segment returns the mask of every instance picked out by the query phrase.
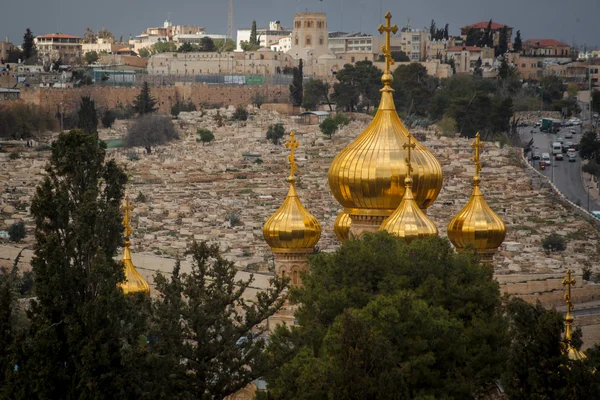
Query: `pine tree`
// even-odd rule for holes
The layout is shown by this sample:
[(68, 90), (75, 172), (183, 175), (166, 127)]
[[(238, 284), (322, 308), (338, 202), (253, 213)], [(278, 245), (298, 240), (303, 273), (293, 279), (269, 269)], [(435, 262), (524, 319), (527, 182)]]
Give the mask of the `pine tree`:
[(256, 22), (257, 21), (253, 20), (251, 28), (251, 31), (249, 40), (249, 44), (254, 45), (259, 45), (260, 43), (257, 36), (257, 27)]
[(33, 56), (35, 52), (35, 48), (34, 37), (29, 27), (28, 29), (27, 27), (24, 37), (22, 48), (24, 61), (28, 60), (29, 58)]
[(83, 131), (83, 132), (95, 135), (97, 138), (98, 130), (97, 128), (98, 124), (98, 119), (94, 101), (88, 96), (82, 96), (80, 107), (78, 113), (78, 122), (77, 127)]
[(435, 40), (436, 38), (437, 29), (436, 28), (436, 24), (434, 20), (432, 19), (430, 26), (430, 32), (431, 40)]
[(504, 55), (508, 50), (508, 27), (505, 25), (501, 30), (500, 32), (498, 45), (495, 50), (496, 56)]
[(475, 64), (473, 74), (476, 76), (480, 76), (480, 78), (483, 74), (482, 65), (482, 61), (481, 57), (479, 57)]
[(521, 37), (520, 30), (518, 30), (515, 37), (513, 48), (515, 52), (520, 52), (522, 49), (522, 41)]
[(139, 115), (149, 114), (157, 111), (158, 107), (156, 106), (157, 102), (156, 99), (151, 96), (150, 88), (148, 83), (146, 80), (143, 84), (140, 94), (134, 99), (134, 108)]
[[(134, 298), (126, 297), (117, 286), (124, 277), (121, 263), (113, 260), (123, 239), (120, 213), (119, 209), (127, 177), (114, 161), (105, 162), (105, 145), (94, 137), (78, 129), (62, 134), (53, 144), (46, 177), (38, 187), (32, 201), (31, 212), (34, 218), (36, 241), (32, 266), (35, 279), (35, 299), (31, 301), (28, 313), (31, 325), (17, 345), (16, 362), (19, 374), (13, 374), (11, 384), (14, 398), (89, 398), (99, 399), (140, 397), (141, 380), (132, 376), (140, 371), (143, 357), (136, 356), (142, 343), (138, 340), (145, 328), (139, 311), (147, 300), (143, 295)], [(141, 303), (138, 308), (133, 306), (136, 301)]]
[(299, 106), (302, 104), (303, 96), (303, 62), (300, 58), (298, 66), (293, 68), (293, 78), (292, 83), (289, 87), (290, 94), (290, 98), (294, 106)]

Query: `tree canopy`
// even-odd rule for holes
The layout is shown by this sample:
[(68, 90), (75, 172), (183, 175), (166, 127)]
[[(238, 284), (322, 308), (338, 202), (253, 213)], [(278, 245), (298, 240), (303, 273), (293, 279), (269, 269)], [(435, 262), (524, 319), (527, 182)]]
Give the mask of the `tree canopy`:
[(97, 137), (98, 131), (97, 127), (98, 125), (98, 119), (94, 101), (88, 96), (82, 96), (80, 106), (78, 113), (78, 120), (77, 127), (86, 133), (92, 134)]
[(156, 99), (151, 96), (150, 87), (147, 81), (144, 81), (142, 88), (139, 95), (134, 99), (133, 105), (136, 111), (140, 115), (148, 114), (154, 112), (158, 109), (156, 105), (157, 104)]
[(169, 117), (157, 115), (144, 115), (135, 120), (128, 130), (126, 138), (126, 143), (128, 147), (142, 147), (146, 150), (147, 154), (151, 154), (153, 146), (161, 145), (173, 140), (179, 139), (179, 135)]
[(343, 68), (337, 72), (336, 76), (337, 82), (333, 85), (334, 92), (332, 97), (336, 101), (338, 109), (350, 112), (366, 109), (367, 112), (378, 103), (380, 98), (381, 78), (383, 72), (366, 59), (352, 64), (345, 64)]
[(303, 86), (303, 95), (302, 106), (306, 109), (311, 110), (315, 110), (321, 102), (325, 102), (328, 104), (330, 111), (333, 111), (332, 106), (330, 99), (330, 91), (331, 87), (328, 82), (324, 81), (320, 79), (310, 78)]
[(301, 106), (303, 99), (303, 63), (301, 58), (298, 63), (298, 67), (294, 67), (292, 71), (293, 77), (292, 84), (289, 85), (290, 99), (294, 106)]

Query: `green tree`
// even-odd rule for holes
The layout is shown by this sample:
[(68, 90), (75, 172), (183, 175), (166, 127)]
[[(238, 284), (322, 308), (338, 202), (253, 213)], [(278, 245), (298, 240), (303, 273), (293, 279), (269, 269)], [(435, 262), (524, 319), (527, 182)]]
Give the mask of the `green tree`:
[(513, 50), (516, 52), (521, 52), (522, 48), (522, 40), (520, 32), (520, 30), (518, 30), (516, 34), (513, 46)]
[(566, 86), (560, 77), (552, 75), (554, 76), (547, 76), (540, 79), (540, 90), (543, 90), (543, 99), (544, 103), (548, 104), (552, 104), (553, 101), (562, 99)]
[(177, 51), (177, 47), (176, 43), (169, 41), (170, 42), (164, 41), (160, 41), (151, 46), (151, 50), (152, 54), (155, 54), (169, 52), (175, 52)]
[[(564, 317), (555, 310), (545, 310), (538, 300), (537, 304), (529, 304), (523, 300), (514, 297), (507, 305), (505, 309), (510, 322), (509, 334), (511, 341), (509, 356), (502, 377), (502, 386), (509, 398), (517, 400), (567, 398), (572, 400), (594, 398), (599, 390), (600, 378), (594, 370), (594, 364), (600, 359), (591, 357), (585, 361), (571, 361), (562, 353)], [(572, 344), (578, 348), (581, 344), (581, 332), (579, 328), (574, 334)]]
[(143, 58), (147, 58), (151, 56), (151, 52), (146, 48), (141, 48), (138, 52), (139, 56)]
[(20, 285), (22, 288), (22, 282), (18, 273), (18, 263), (21, 253), (19, 253), (13, 267), (9, 270), (4, 267), (0, 267), (0, 332), (3, 332), (0, 336), (0, 396), (3, 398), (9, 398), (13, 394), (6, 390), (9, 386), (7, 381), (11, 378), (9, 371), (14, 371), (14, 355), (15, 351), (14, 344), (14, 340), (19, 334), (18, 326), (20, 317), (19, 304), (18, 300)]
[[(393, 51), (391, 54), (394, 61), (399, 62), (411, 62), (410, 58), (404, 51), (400, 50), (398, 51)], [(385, 62), (385, 58), (382, 53), (378, 58), (379, 63), (380, 62)]]
[(10, 383), (7, 389), (16, 398), (26, 399), (57, 398), (126, 398), (140, 396), (143, 383), (139, 375), (144, 371), (139, 338), (144, 326), (139, 309), (144, 310), (145, 296), (127, 299), (117, 285), (124, 279), (122, 263), (113, 260), (123, 240), (121, 218), (119, 209), (127, 177), (114, 161), (105, 162), (105, 144), (81, 130), (74, 130), (60, 135), (53, 145), (46, 176), (37, 188), (30, 208), (35, 222), (35, 246), (32, 268), (35, 278), (35, 297), (31, 301), (28, 312), (29, 328), (17, 341), (14, 363), (18, 366), (18, 374), (10, 374)]
[(482, 62), (481, 57), (479, 57), (474, 66), (473, 76), (474, 75), (480, 77), (484, 76), (483, 75)]
[(587, 159), (598, 160), (600, 153), (600, 142), (596, 138), (596, 132), (592, 131), (588, 131), (582, 135), (580, 141), (579, 150), (579, 154), (582, 159)]
[(427, 115), (430, 99), (434, 94), (437, 86), (437, 80), (427, 74), (427, 69), (419, 63), (412, 63), (407, 65), (401, 65), (397, 67), (393, 74), (394, 80), (391, 87), (396, 91), (393, 93), (396, 106), (398, 111), (408, 115), (413, 113), (422, 116)]
[(509, 41), (508, 32), (508, 28), (505, 24), (502, 29), (500, 31), (499, 38), (499, 42), (495, 49), (496, 58), (498, 56), (504, 55), (508, 50)]
[(441, 120), (436, 123), (438, 124), (436, 124), (441, 131), (442, 134), (446, 136), (453, 136), (457, 131), (457, 124), (455, 119), (451, 117), (447, 116), (444, 116)]
[(542, 241), (542, 246), (547, 253), (554, 252), (560, 252), (565, 250), (567, 246), (565, 238), (560, 235), (556, 233), (552, 233), (546, 237)]
[(592, 96), (591, 100), (592, 104), (592, 111), (595, 112), (600, 112), (600, 92), (598, 91), (592, 91)]
[(19, 221), (14, 223), (10, 226), (8, 230), (9, 240), (13, 242), (20, 242), (26, 235), (24, 222), (23, 221)]
[(179, 47), (177, 51), (181, 53), (191, 52), (196, 51), (196, 47), (189, 43), (184, 43)]
[(240, 105), (236, 106), (236, 110), (232, 116), (234, 120), (242, 121), (246, 121), (248, 118), (248, 112), (244, 106)]
[(234, 41), (230, 39), (217, 39), (213, 41), (216, 48), (216, 51), (223, 52), (230, 52), (235, 50), (236, 45)]
[(112, 110), (106, 110), (103, 114), (101, 120), (101, 122), (104, 128), (111, 128), (114, 123), (116, 119), (116, 113)]
[(207, 37), (203, 37), (200, 41), (200, 47), (201, 51), (208, 52), (214, 52), (216, 49), (215, 44), (212, 38), (205, 36)]
[(330, 99), (330, 95), (329, 95), (331, 87), (328, 82), (318, 79), (310, 78), (303, 87), (303, 94), (302, 107), (308, 110), (315, 110), (321, 102), (325, 102), (328, 104), (330, 111), (333, 111), (332, 105)]
[(88, 96), (83, 96), (81, 99), (81, 103), (78, 112), (78, 120), (77, 127), (86, 133), (95, 135), (97, 138), (98, 132), (98, 119), (94, 101)]
[(276, 123), (274, 124), (269, 126), (266, 134), (266, 138), (271, 141), (272, 141), (273, 144), (278, 144), (280, 139), (284, 136), (285, 132), (284, 124), (280, 123)]
[(217, 246), (202, 242), (192, 244), (189, 252), (192, 257), (191, 271), (186, 274), (180, 272), (179, 261), (168, 279), (159, 272), (155, 279), (157, 289), (163, 295), (153, 303), (154, 322), (151, 337), (160, 338), (149, 343), (151, 353), (158, 357), (161, 367), (154, 371), (159, 382), (164, 381), (159, 377), (167, 371), (172, 378), (167, 380), (166, 393), (176, 393), (187, 399), (221, 399), (243, 388), (253, 380), (262, 376), (266, 371), (268, 360), (264, 351), (265, 341), (261, 335), (265, 330), (265, 320), (276, 312), (283, 304), (286, 282), (279, 278), (273, 278), (268, 289), (257, 294), (255, 301), (244, 301), (243, 294), (254, 282), (252, 275), (247, 281), (235, 278), (238, 271), (234, 263), (223, 258)]
[(507, 348), (506, 325), (503, 317), (498, 284), (493, 278), (493, 267), (479, 264), (470, 255), (457, 255), (445, 239), (416, 240), (409, 244), (384, 232), (366, 235), (362, 239), (345, 241), (336, 253), (321, 253), (310, 258), (311, 273), (303, 275), (303, 287), (292, 289), (292, 300), (300, 305), (296, 314), (296, 328), (279, 327), (271, 338), (270, 351), (273, 367), (265, 376), (272, 399), (340, 398), (389, 398), (392, 392), (397, 399), (430, 398), (471, 398), (498, 378), (503, 371)]
[(250, 43), (249, 41), (241, 41), (240, 44), (241, 49), (244, 51), (251, 52), (260, 49), (260, 45)]
[(252, 95), (251, 99), (251, 103), (255, 106), (260, 109), (261, 106), (267, 101), (267, 97), (261, 93), (257, 91)]
[(350, 120), (346, 114), (344, 113), (336, 113), (333, 119), (339, 127), (346, 126), (350, 124)]
[(27, 28), (25, 33), (24, 36), (22, 47), (24, 61), (28, 61), (29, 60), (34, 56), (35, 56), (36, 50), (33, 33), (31, 32), (30, 28)]
[(357, 111), (365, 108), (367, 112), (379, 101), (381, 84), (380, 80), (382, 75), (382, 71), (375, 67), (371, 61), (362, 60), (352, 64), (345, 64), (343, 69), (339, 70), (336, 75), (337, 82), (333, 86), (334, 91), (332, 97), (336, 101), (338, 108), (348, 112)]
[(134, 99), (133, 105), (136, 111), (140, 115), (150, 114), (158, 110), (156, 99), (151, 96), (150, 88), (148, 82), (144, 81), (140, 94)]
[(301, 106), (303, 99), (303, 64), (302, 59), (300, 59), (297, 67), (293, 67), (293, 77), (292, 84), (289, 86), (290, 98), (291, 101), (294, 106)]
[(333, 134), (337, 131), (338, 127), (338, 123), (333, 119), (329, 117), (325, 119), (319, 124), (319, 127), (322, 133), (326, 135), (331, 139)]
[(257, 35), (257, 25), (255, 20), (252, 21), (250, 36), (249, 39), (249, 43), (253, 45), (260, 45), (260, 41)]
[(197, 135), (199, 136), (198, 140), (204, 144), (209, 143), (215, 139), (214, 135), (211, 130), (205, 129), (198, 129), (197, 131)]
[(90, 51), (92, 52), (87, 52), (84, 56), (85, 61), (88, 65), (98, 61), (99, 57), (98, 53), (95, 51)]
[(168, 117), (156, 115), (143, 115), (134, 121), (129, 128), (126, 137), (126, 143), (127, 147), (144, 147), (147, 154), (151, 154), (152, 147), (164, 144), (171, 141), (179, 139), (179, 135), (176, 130), (172, 122)]
[(577, 93), (578, 94), (580, 89), (578, 84), (574, 83), (571, 83), (567, 85), (567, 89), (566, 90), (568, 94), (569, 97), (577, 97)]
[(466, 46), (478, 46), (482, 41), (483, 34), (482, 33), (479, 29), (470, 28), (467, 32), (466, 38), (465, 42)]

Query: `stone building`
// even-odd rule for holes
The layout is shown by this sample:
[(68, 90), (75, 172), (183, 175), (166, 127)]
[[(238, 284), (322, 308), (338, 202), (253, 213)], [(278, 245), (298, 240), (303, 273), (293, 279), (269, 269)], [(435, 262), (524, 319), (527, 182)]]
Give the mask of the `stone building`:
[(61, 59), (63, 64), (75, 64), (80, 62), (83, 54), (82, 45), (82, 38), (74, 36), (56, 33), (58, 34), (49, 34), (35, 37), (35, 43), (40, 57), (46, 62), (53, 62)]
[(9, 41), (9, 38), (10, 37), (6, 36), (4, 41), (0, 43), (0, 64), (2, 64), (8, 60), (11, 53), (15, 50), (15, 46)]
[[(474, 30), (483, 33), (487, 30), (489, 25), (490, 25), (490, 21), (484, 21), (462, 27), (461, 30), (461, 36), (465, 41), (470, 30)], [(496, 46), (499, 44), (500, 34), (505, 25), (494, 22), (491, 22), (491, 30), (493, 37), (493, 45)], [(512, 38), (513, 28), (507, 25), (507, 32), (508, 46), (509, 50), (512, 49)]]
[(291, 48), (287, 53), (297, 60), (302, 59), (307, 62), (307, 66), (311, 65), (318, 57), (329, 53), (328, 36), (326, 13), (296, 13), (294, 19)]
[(522, 42), (523, 44), (522, 54), (527, 56), (542, 57), (567, 58), (572, 57), (570, 45), (553, 39), (529, 39)]
[[(286, 28), (281, 25), (280, 21), (269, 22), (269, 28), (256, 28), (257, 39), (260, 41), (260, 46), (263, 47), (279, 46), (279, 40), (290, 36), (292, 32), (291, 30)], [(237, 51), (242, 51), (241, 44), (242, 41), (248, 42), (251, 34), (251, 29), (241, 29), (237, 31), (236, 46)]]

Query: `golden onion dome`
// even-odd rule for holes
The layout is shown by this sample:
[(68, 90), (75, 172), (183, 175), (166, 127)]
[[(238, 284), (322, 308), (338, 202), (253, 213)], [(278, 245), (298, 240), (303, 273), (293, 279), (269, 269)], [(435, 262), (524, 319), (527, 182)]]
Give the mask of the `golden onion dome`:
[(268, 218), (263, 227), (263, 234), (265, 240), (273, 252), (310, 252), (320, 239), (321, 231), (320, 225), (317, 219), (307, 211), (298, 197), (295, 186), (296, 181), (294, 174), (297, 167), (295, 163), (294, 156), (295, 148), (298, 147), (298, 142), (294, 138), (294, 132), (290, 132), (291, 140), (286, 143), (286, 147), (291, 148), (291, 153), (288, 158), (290, 162), (291, 171), (290, 175), (287, 179), (290, 185), (286, 199), (276, 212)]
[[(328, 175), (329, 186), (336, 200), (352, 215), (389, 216), (398, 206), (402, 200), (404, 193), (403, 183), (407, 173), (405, 160), (407, 153), (403, 146), (408, 140), (410, 134), (398, 116), (394, 104), (391, 85), (393, 78), (390, 71), (390, 66), (393, 62), (390, 50), (390, 33), (396, 33), (398, 27), (390, 25), (391, 14), (387, 12), (386, 16), (387, 26), (380, 25), (379, 33), (386, 32), (386, 45), (382, 48), (386, 61), (386, 69), (382, 77), (383, 88), (379, 107), (374, 118), (364, 132), (338, 154), (331, 164)], [(428, 149), (417, 141), (413, 152), (413, 193), (416, 202), (421, 209), (426, 209), (435, 201), (442, 187), (443, 175), (440, 163)]]
[(342, 242), (349, 239), (350, 235), (351, 219), (349, 215), (343, 211), (338, 214), (338, 215), (334, 223), (334, 231), (338, 239)]
[(149, 296), (150, 290), (148, 282), (142, 277), (136, 269), (132, 261), (130, 249), (131, 243), (129, 238), (133, 231), (130, 224), (130, 213), (135, 207), (130, 203), (129, 196), (125, 195), (125, 204), (121, 207), (121, 211), (124, 211), (123, 225), (125, 229), (125, 233), (124, 252), (122, 260), (124, 267), (125, 280), (118, 284), (125, 294), (144, 293)]
[(391, 234), (410, 241), (435, 236), (437, 236), (438, 232), (437, 228), (433, 222), (420, 208), (415, 200), (412, 190), (413, 180), (411, 176), (412, 168), (411, 161), (411, 149), (416, 147), (416, 144), (411, 140), (413, 136), (409, 136), (408, 143), (404, 146), (408, 149), (407, 168), (408, 173), (405, 179), (405, 188), (403, 197), (401, 202), (397, 208), (389, 217), (384, 220), (379, 229), (385, 230)]
[(449, 239), (459, 251), (463, 250), (467, 245), (472, 245), (478, 250), (483, 252), (496, 250), (500, 246), (504, 240), (506, 235), (506, 226), (502, 220), (488, 205), (484, 198), (480, 189), (480, 179), (479, 172), (481, 169), (479, 159), (479, 151), (483, 147), (478, 133), (475, 141), (472, 145), (475, 149), (475, 155), (474, 159), (476, 167), (476, 172), (473, 179), (474, 185), (473, 191), (470, 200), (465, 206), (457, 215), (453, 217), (448, 226), (447, 231)]
[(132, 261), (129, 246), (126, 245), (124, 249), (124, 253), (122, 261), (124, 265), (125, 281), (119, 283), (119, 287), (123, 290), (124, 294), (145, 293), (146, 295), (150, 295), (150, 290), (148, 282), (142, 277), (136, 269)]

